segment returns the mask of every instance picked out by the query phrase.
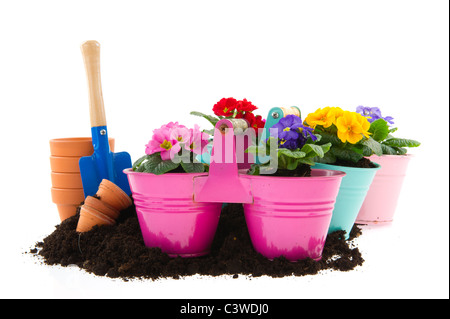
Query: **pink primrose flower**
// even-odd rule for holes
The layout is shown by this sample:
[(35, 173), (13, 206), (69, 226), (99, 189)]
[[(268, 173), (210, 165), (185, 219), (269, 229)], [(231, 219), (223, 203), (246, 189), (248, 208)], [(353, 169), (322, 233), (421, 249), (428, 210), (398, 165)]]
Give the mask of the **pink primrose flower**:
[(160, 151), (161, 154), (161, 159), (166, 160), (173, 159), (175, 154), (179, 152), (181, 148), (178, 141), (172, 133), (172, 129), (170, 126), (164, 125), (160, 129), (156, 129), (152, 132), (154, 133), (152, 139), (146, 146), (146, 154), (150, 155)]
[(190, 150), (196, 154), (203, 154), (206, 150), (206, 146), (208, 145), (209, 141), (209, 135), (206, 133), (200, 131), (200, 126), (196, 125), (195, 124), (194, 129), (190, 129), (190, 137), (189, 141), (190, 142), (185, 145), (186, 149)]

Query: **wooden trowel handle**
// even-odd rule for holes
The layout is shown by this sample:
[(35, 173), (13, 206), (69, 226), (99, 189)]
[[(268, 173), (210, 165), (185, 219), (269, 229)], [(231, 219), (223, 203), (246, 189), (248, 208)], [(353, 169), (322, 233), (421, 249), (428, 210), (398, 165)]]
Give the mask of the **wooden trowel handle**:
[(96, 41), (90, 40), (85, 42), (81, 45), (81, 49), (84, 61), (87, 76), (89, 92), (90, 113), (91, 127), (106, 126), (106, 119), (102, 91), (100, 68), (100, 44)]

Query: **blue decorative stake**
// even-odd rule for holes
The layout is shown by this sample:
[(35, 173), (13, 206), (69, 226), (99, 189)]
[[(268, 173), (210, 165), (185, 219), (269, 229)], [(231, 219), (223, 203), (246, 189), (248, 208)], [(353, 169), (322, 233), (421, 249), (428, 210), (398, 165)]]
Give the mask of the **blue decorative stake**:
[[(291, 108), (277, 107), (271, 108), (266, 119), (266, 124), (265, 124), (262, 136), (260, 137), (259, 144), (261, 145), (270, 135), (270, 129), (275, 125), (284, 117), (290, 114), (293, 114), (301, 117), (301, 112), (299, 108), (295, 106), (289, 107)], [(263, 163), (265, 162), (270, 158), (258, 156), (255, 161), (258, 163)]]

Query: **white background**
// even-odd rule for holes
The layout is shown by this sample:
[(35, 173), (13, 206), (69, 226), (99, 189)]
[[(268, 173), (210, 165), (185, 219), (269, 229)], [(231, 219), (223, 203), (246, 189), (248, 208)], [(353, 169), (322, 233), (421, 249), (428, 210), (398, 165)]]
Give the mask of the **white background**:
[[(0, 110), (1, 166), (0, 297), (5, 298), (449, 298), (449, 185), (448, 181), (449, 49), (449, 3), (445, 0), (311, 1), (7, 1), (0, 0)], [(316, 276), (248, 279), (192, 277), (181, 280), (139, 281), (127, 282), (94, 276), (78, 269), (43, 266), (36, 258), (24, 253), (50, 233), (59, 222), (56, 206), (52, 203), (48, 141), (52, 138), (90, 136), (87, 84), (80, 48), (81, 42), (93, 39), (101, 42), (101, 67), (104, 99), (110, 137), (116, 138), (116, 151), (128, 151), (134, 160), (142, 155), (153, 129), (169, 121), (178, 121), (189, 126), (198, 123), (204, 128), (210, 128), (205, 120), (188, 115), (193, 110), (209, 113), (214, 103), (223, 97), (247, 98), (260, 108), (257, 112), (265, 117), (273, 106), (299, 106), (305, 115), (319, 107), (337, 106), (351, 111), (359, 105), (380, 107), (385, 115), (393, 115), (398, 130), (395, 136), (416, 139), (422, 142), (422, 146), (409, 152), (416, 155), (410, 164), (393, 225), (381, 227), (366, 227), (357, 242), (365, 260), (364, 265), (350, 272), (324, 272)]]

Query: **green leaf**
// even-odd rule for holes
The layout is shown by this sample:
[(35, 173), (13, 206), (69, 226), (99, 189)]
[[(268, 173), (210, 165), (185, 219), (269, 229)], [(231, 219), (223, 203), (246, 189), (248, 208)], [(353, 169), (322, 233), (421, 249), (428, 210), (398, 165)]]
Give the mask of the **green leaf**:
[(313, 158), (313, 161), (319, 163), (324, 163), (328, 164), (335, 163), (336, 161), (336, 156), (330, 151), (326, 153), (325, 153), (323, 158), (317, 157)]
[(180, 164), (181, 163), (175, 163), (171, 160), (162, 160), (159, 152), (151, 155), (148, 159), (144, 164), (145, 168), (145, 172), (152, 173), (158, 175), (160, 175), (168, 172), (177, 168)]
[(342, 144), (341, 140), (336, 136), (338, 135), (328, 133), (326, 132), (322, 132), (320, 133), (321, 137), (320, 144), (330, 143), (333, 145), (340, 145)]
[(298, 150), (292, 151), (288, 149), (284, 148), (280, 148), (279, 150), (278, 148), (278, 154), (282, 154), (288, 157), (298, 159), (298, 158), (302, 158), (306, 156), (306, 153)]
[(421, 145), (421, 143), (415, 140), (399, 138), (392, 138), (383, 142), (383, 144), (393, 147), (401, 147), (399, 148), (406, 147), (417, 147)]
[(381, 142), (381, 146), (382, 148), (383, 154), (392, 155), (397, 155), (397, 152), (395, 148), (388, 146), (382, 143)]
[[(312, 166), (315, 164), (314, 158), (312, 157), (310, 158), (304, 158), (298, 159), (299, 163), (306, 164)], [(319, 156), (318, 158), (320, 158)]]
[(149, 155), (145, 155), (143, 156), (136, 161), (134, 163), (132, 167), (132, 170), (135, 171), (136, 171), (136, 170), (142, 163), (143, 162), (149, 157)]
[(358, 162), (360, 159), (364, 157), (363, 155), (356, 152), (354, 152), (348, 149), (338, 148), (340, 147), (334, 147), (336, 148), (331, 148), (330, 151), (336, 158), (336, 159), (340, 159), (346, 161)]
[(201, 163), (187, 163), (181, 162), (181, 165), (185, 172), (188, 173), (203, 173), (205, 168), (203, 164)]
[(393, 133), (397, 131), (399, 129), (397, 128), (391, 128), (390, 130), (389, 128), (389, 133)]
[(386, 139), (386, 140), (390, 139), (395, 138), (393, 135), (389, 134), (388, 135)]
[(194, 111), (190, 112), (191, 115), (202, 117), (209, 121), (214, 127), (219, 120), (219, 118), (217, 118), (214, 116), (205, 114), (200, 112)]
[(253, 146), (255, 145), (248, 147), (245, 151), (245, 153), (248, 153), (261, 156), (262, 155), (269, 155), (268, 152), (268, 148), (264, 146)]
[(292, 158), (292, 157), (288, 159), (287, 164), (287, 169), (290, 170), (295, 170), (297, 168), (298, 164), (298, 160), (294, 158)]
[(371, 136), (374, 140), (379, 142), (385, 140), (387, 137), (389, 133), (389, 127), (387, 123), (384, 119), (378, 119), (373, 122), (372, 122), (368, 131), (373, 135)]
[(305, 152), (298, 150), (290, 152), (292, 153), (292, 157), (297, 159), (304, 158), (307, 154)]
[(368, 156), (366, 157), (373, 155), (373, 153), (372, 148), (371, 150), (368, 146), (361, 144), (363, 146), (362, 151), (363, 149), (362, 154), (364, 156)]
[(146, 168), (145, 169), (145, 165), (141, 165), (137, 167), (136, 167), (135, 171), (138, 172), (145, 172)]
[(398, 155), (403, 155), (407, 153), (407, 149), (405, 148), (399, 147), (395, 147), (396, 151), (397, 151)]
[(331, 143), (327, 143), (327, 144), (320, 145), (320, 146), (322, 149), (325, 155), (330, 149), (331, 149), (332, 145)]
[(252, 164), (251, 167), (247, 173), (249, 175), (260, 175), (260, 165), (256, 164)]
[(256, 146), (252, 146), (248, 147), (245, 151), (245, 153), (256, 154), (258, 153), (258, 148), (260, 147)]
[(286, 155), (285, 157), (283, 153), (278, 153), (278, 168), (281, 169), (286, 169), (288, 164), (288, 158)]
[(328, 148), (332, 145), (330, 144), (320, 145), (310, 144), (306, 144), (302, 147), (301, 151), (306, 153), (308, 157), (313, 157), (317, 156), (322, 158), (323, 157), (325, 153), (324, 149)]
[(203, 132), (211, 136), (215, 136), (214, 135), (215, 130), (213, 129), (209, 129), (211, 130), (204, 129)]
[(370, 148), (373, 152), (375, 154), (379, 156), (381, 156), (383, 153), (381, 146), (382, 145), (371, 137), (368, 138), (368, 139), (363, 142), (363, 144)]
[(317, 138), (316, 139), (314, 142), (311, 137), (308, 137), (307, 142), (308, 143), (310, 144), (311, 143), (319, 144), (317, 143), (320, 142), (322, 139), (322, 135), (321, 135), (317, 133), (316, 133), (313, 135)]
[(365, 145), (361, 144), (356, 144), (352, 146), (351, 149), (353, 151), (360, 154), (364, 154)]

